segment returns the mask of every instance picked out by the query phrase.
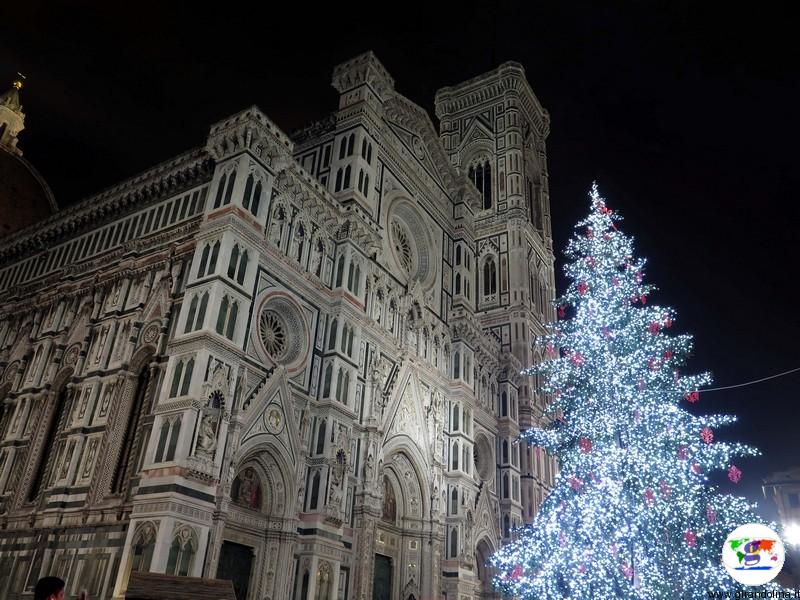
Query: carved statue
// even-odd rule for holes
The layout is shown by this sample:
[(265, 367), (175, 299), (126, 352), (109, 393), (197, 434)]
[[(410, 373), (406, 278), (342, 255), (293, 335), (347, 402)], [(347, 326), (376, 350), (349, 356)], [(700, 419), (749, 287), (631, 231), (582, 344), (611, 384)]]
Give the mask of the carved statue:
[(317, 243), (313, 248), (310, 266), (310, 272), (316, 275), (319, 275), (321, 271), (320, 267), (321, 265), (323, 253), (322, 247), (320, 243)]
[(366, 459), (364, 469), (364, 478), (366, 483), (368, 484), (371, 482), (374, 471), (374, 459), (372, 453), (369, 453)]
[(383, 503), (383, 509), (382, 518), (387, 521), (392, 522), (396, 522), (396, 502), (394, 490), (387, 476), (384, 476), (383, 482), (384, 486)]
[(212, 414), (205, 414), (202, 418), (198, 437), (197, 448), (197, 454), (206, 458), (213, 460), (217, 444), (216, 430), (218, 421), (216, 416)]

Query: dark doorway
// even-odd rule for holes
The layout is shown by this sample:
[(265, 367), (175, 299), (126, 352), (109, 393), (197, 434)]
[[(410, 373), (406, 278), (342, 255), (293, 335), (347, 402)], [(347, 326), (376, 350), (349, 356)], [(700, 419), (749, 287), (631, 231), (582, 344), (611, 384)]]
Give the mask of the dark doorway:
[(222, 545), (217, 574), (217, 579), (226, 579), (232, 581), (237, 600), (246, 600), (247, 596), (252, 564), (252, 548), (248, 546), (226, 541)]
[(373, 589), (373, 600), (391, 600), (392, 576), (392, 563), (391, 558), (376, 553), (375, 558)]

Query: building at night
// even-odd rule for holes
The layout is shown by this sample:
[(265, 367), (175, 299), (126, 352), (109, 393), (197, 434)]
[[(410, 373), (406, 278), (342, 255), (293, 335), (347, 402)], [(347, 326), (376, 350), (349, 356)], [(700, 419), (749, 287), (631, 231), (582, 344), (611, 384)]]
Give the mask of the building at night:
[[(493, 597), (485, 559), (539, 508), (554, 475), (554, 464), (539, 449), (513, 443), (520, 430), (539, 420), (546, 401), (519, 370), (542, 359), (530, 345), (551, 318), (554, 280), (545, 142), (550, 125), (519, 64), (510, 62), (466, 82), (439, 90), (435, 100), (438, 131), (428, 113), (396, 91), (394, 80), (371, 52), (336, 66), (331, 79), (340, 101), (331, 116), (289, 136), (254, 106), (212, 125), (203, 144), (58, 212), (43, 181), (37, 223), (4, 234), (0, 246), (0, 597), (30, 597), (38, 576), (57, 575), (68, 581), (68, 595), (86, 587), (91, 598), (122, 598), (132, 571), (233, 580), (238, 598), (282, 600), (485, 598)], [(3, 137), (5, 155), (15, 153), (17, 128), (11, 144)]]

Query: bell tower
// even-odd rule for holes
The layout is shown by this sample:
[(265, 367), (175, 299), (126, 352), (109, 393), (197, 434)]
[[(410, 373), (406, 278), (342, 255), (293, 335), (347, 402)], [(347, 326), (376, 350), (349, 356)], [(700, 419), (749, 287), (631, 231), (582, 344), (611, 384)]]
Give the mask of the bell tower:
[(545, 332), (544, 324), (553, 320), (554, 275), (548, 180), (545, 141), (549, 132), (549, 115), (539, 102), (526, 78), (524, 68), (519, 63), (507, 62), (493, 70), (457, 85), (440, 89), (435, 98), (436, 114), (440, 121), (440, 140), (453, 165), (462, 170), (481, 195), (481, 206), (474, 216), (475, 242), (475, 268), (472, 272), (476, 314), (485, 332), (492, 334), (501, 342), (503, 368), (496, 399), (498, 426), (496, 444), (501, 530), (507, 542), (514, 527), (530, 521), (552, 483), (553, 465), (552, 460), (538, 449), (513, 442), (518, 434), (538, 422), (547, 400), (537, 392), (534, 378), (520, 375), (520, 370), (541, 361), (531, 344)]

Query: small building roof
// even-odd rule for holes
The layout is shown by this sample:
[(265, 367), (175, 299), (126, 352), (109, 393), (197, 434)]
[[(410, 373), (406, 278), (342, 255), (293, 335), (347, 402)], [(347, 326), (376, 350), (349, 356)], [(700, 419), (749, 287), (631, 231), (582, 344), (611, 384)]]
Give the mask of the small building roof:
[(125, 598), (129, 600), (236, 600), (233, 584), (230, 580), (211, 579), (175, 576), (155, 573), (131, 572)]

